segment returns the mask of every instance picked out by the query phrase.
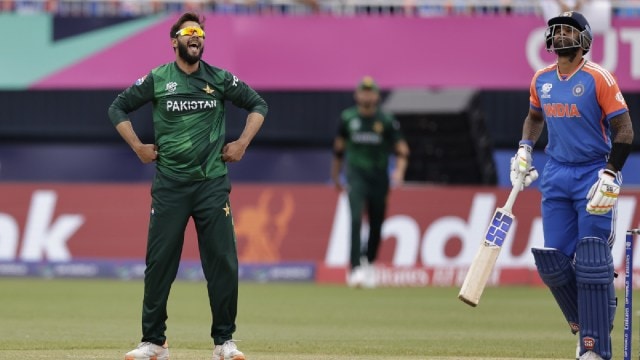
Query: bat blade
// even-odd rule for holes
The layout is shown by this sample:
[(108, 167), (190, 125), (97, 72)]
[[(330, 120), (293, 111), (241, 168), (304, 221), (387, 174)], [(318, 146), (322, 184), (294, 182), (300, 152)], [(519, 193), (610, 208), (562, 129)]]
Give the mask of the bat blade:
[(473, 307), (477, 306), (502, 248), (503, 243), (506, 238), (515, 218), (513, 214), (503, 208), (497, 208), (487, 230), (478, 250), (469, 268), (458, 296), (460, 300)]

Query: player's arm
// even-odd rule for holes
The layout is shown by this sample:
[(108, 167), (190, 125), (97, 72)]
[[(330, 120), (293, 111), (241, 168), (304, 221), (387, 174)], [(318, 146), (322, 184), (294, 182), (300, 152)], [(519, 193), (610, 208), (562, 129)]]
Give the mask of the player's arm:
[(266, 102), (257, 92), (244, 82), (234, 75), (228, 72), (225, 72), (224, 85), (224, 98), (231, 101), (236, 106), (246, 110), (250, 113), (258, 113), (262, 115), (263, 121), (266, 117), (268, 110), (268, 106)]
[(543, 116), (541, 112), (535, 109), (530, 107), (527, 115), (523, 123), (522, 140), (532, 142), (531, 146), (537, 142), (541, 135), (544, 128), (544, 120)]
[(247, 148), (261, 127), (265, 119), (264, 115), (258, 112), (250, 112), (247, 117), (245, 128), (238, 139), (225, 145), (222, 150), (222, 160), (226, 162), (235, 162), (241, 160), (245, 153)]
[(404, 139), (401, 139), (396, 142), (394, 147), (396, 158), (395, 167), (392, 173), (391, 179), (392, 185), (399, 186), (403, 184), (406, 171), (408, 164), (408, 160), (410, 152), (409, 147), (407, 143)]
[(511, 182), (514, 187), (519, 185), (521, 190), (528, 186), (538, 178), (538, 172), (532, 164), (532, 154), (534, 145), (541, 135), (544, 128), (544, 118), (541, 111), (532, 104), (523, 124), (522, 138), (519, 143), (519, 147), (517, 152), (511, 160), (510, 165), (510, 178)]
[(120, 135), (132, 149), (136, 154), (141, 161), (146, 164), (155, 161), (157, 158), (157, 146), (154, 144), (145, 144), (141, 142), (134, 130), (131, 121), (127, 120), (121, 122), (116, 125), (116, 129)]
[(631, 151), (634, 135), (631, 121), (628, 110), (612, 117), (610, 121), (611, 130), (613, 134), (612, 142), (612, 146), (605, 169), (601, 170), (597, 179), (588, 192), (586, 198), (589, 200), (586, 208), (587, 212), (594, 215), (600, 215), (608, 213), (615, 205), (620, 192), (620, 187), (622, 182), (622, 178), (619, 172), (622, 168), (627, 158)]
[(340, 175), (343, 164), (344, 155), (346, 146), (346, 142), (344, 137), (341, 134), (335, 137), (333, 145), (333, 154), (331, 168), (331, 178), (335, 186), (338, 191), (342, 191), (343, 187), (340, 179)]
[(154, 83), (152, 73), (138, 80), (136, 83), (119, 94), (110, 106), (108, 110), (108, 114), (111, 121), (120, 135), (136, 154), (141, 161), (146, 164), (156, 160), (158, 155), (156, 144), (146, 144), (142, 143), (137, 135), (129, 118), (128, 114), (138, 109), (148, 102), (152, 100), (154, 95)]
[(612, 147), (606, 167), (609, 170), (616, 172), (621, 170), (632, 149), (632, 144), (634, 137), (633, 127), (629, 112), (625, 112), (613, 117), (610, 121), (610, 126), (612, 134)]
[(247, 110), (249, 113), (246, 120), (245, 128), (238, 139), (229, 143), (225, 144), (222, 150), (222, 160), (226, 162), (233, 162), (240, 161), (244, 155), (249, 145), (256, 135), (261, 127), (266, 117), (268, 110), (268, 106), (265, 100), (252, 88), (232, 74), (227, 72), (224, 81), (225, 92), (224, 97), (228, 99), (236, 106)]

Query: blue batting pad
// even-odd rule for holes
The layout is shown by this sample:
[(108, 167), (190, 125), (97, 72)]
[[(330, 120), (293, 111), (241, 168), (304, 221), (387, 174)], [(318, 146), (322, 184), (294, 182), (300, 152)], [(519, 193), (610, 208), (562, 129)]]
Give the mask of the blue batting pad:
[(505, 239), (514, 220), (512, 216), (498, 209), (494, 214), (494, 216), (486, 233), (485, 240), (490, 243), (497, 246), (502, 246)]
[(539, 274), (544, 283), (548, 286), (566, 319), (573, 334), (576, 334), (579, 330), (578, 299), (578, 292), (576, 280), (576, 275), (570, 259), (559, 250), (547, 248), (543, 249), (537, 248), (531, 248)]
[(585, 237), (578, 242), (576, 250), (576, 277), (578, 289), (578, 304), (580, 324), (581, 348), (581, 354), (589, 350), (596, 352), (604, 359), (611, 359), (612, 354), (610, 333), (613, 323), (616, 303), (615, 292), (613, 284), (614, 276), (614, 267), (610, 248), (607, 242), (603, 239), (591, 237)]

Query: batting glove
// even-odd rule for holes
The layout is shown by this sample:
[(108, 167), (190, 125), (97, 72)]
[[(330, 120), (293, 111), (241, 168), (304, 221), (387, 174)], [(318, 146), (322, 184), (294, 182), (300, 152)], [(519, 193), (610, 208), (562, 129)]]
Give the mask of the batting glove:
[(518, 171), (522, 173), (528, 173), (532, 165), (532, 146), (525, 142), (521, 140), (519, 148), (515, 156), (516, 161), (512, 163), (512, 169), (516, 169)]
[(520, 184), (520, 190), (522, 190), (529, 185), (539, 177), (537, 170), (532, 165), (532, 148), (530, 145), (521, 143), (517, 153), (511, 159), (510, 170), (510, 179), (513, 187), (515, 186), (520, 182), (519, 175), (524, 172), (524, 178)]
[(589, 200), (586, 207), (587, 212), (593, 215), (603, 215), (609, 212), (615, 204), (619, 195), (621, 181), (617, 178), (617, 174), (613, 171), (607, 169), (599, 170), (599, 178), (592, 186), (587, 195), (586, 199)]
[(539, 174), (535, 167), (530, 167), (528, 172), (525, 175), (524, 179), (521, 181), (518, 176), (520, 173), (517, 167), (517, 161), (514, 156), (511, 160), (511, 166), (510, 179), (513, 187), (518, 183), (520, 183), (520, 190), (524, 190), (524, 187), (528, 187), (533, 182), (539, 178)]

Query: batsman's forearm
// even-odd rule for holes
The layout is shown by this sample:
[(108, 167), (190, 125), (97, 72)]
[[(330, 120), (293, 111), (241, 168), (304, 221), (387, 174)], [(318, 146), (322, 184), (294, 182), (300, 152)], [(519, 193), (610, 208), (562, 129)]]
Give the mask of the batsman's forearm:
[(626, 112), (612, 118), (610, 122), (611, 129), (612, 135), (612, 143), (616, 143), (633, 144), (634, 134), (632, 123), (632, 121), (628, 112)]
[(610, 122), (612, 134), (612, 147), (608, 157), (607, 168), (615, 172), (622, 170), (625, 163), (632, 150), (632, 145), (634, 137), (634, 133), (631, 119), (627, 111), (612, 118)]
[(544, 128), (544, 119), (541, 114), (530, 110), (527, 116), (524, 121), (522, 135), (522, 140), (531, 140), (535, 144), (540, 137)]

